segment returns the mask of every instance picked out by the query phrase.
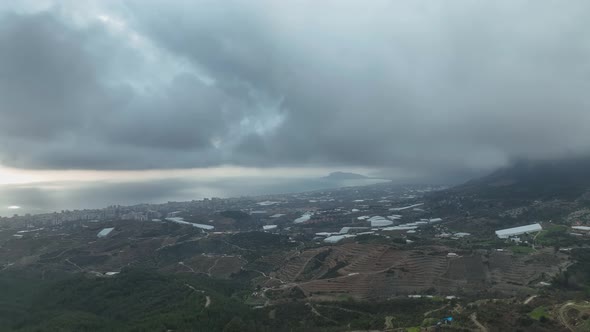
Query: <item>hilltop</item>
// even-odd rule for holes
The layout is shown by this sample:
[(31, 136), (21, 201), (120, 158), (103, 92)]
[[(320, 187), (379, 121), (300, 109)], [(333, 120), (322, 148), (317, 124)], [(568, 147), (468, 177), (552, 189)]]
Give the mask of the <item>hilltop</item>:
[(469, 181), (452, 189), (453, 192), (473, 193), (482, 196), (504, 195), (508, 198), (517, 196), (528, 199), (550, 199), (555, 198), (574, 199), (590, 190), (590, 158), (586, 157), (551, 160), (521, 160), (507, 167), (501, 168), (486, 176)]

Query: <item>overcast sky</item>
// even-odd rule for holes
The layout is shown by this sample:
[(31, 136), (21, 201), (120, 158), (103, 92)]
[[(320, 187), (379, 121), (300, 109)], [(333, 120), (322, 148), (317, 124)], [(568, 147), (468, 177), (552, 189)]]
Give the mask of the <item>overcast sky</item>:
[(24, 0), (0, 3), (0, 176), (6, 184), (17, 174), (50, 182), (65, 175), (59, 173), (75, 169), (87, 174), (150, 170), (157, 176), (159, 170), (216, 168), (225, 164), (238, 169), (309, 169), (359, 170), (399, 177), (426, 178), (468, 175), (491, 170), (517, 158), (553, 158), (590, 151), (590, 28), (590, 1), (457, 1), (231, 0), (178, 0), (78, 1)]

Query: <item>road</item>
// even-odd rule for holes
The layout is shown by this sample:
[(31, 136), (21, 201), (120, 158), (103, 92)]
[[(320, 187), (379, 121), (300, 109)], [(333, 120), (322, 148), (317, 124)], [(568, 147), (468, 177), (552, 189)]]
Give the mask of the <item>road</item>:
[(370, 315), (366, 312), (358, 311), (340, 307), (338, 306), (332, 305), (328, 305), (316, 304), (316, 307), (329, 308), (343, 311), (347, 312), (352, 313), (363, 315)]
[(306, 302), (306, 306), (308, 306), (311, 308), (311, 312), (315, 315), (322, 318), (334, 323), (338, 324), (338, 322), (330, 318), (325, 316), (318, 311), (312, 304), (308, 302), (307, 304)]
[[(193, 291), (203, 294), (206, 292), (203, 290), (199, 290), (192, 286), (193, 285), (186, 284), (184, 285)], [(206, 295), (206, 299), (205, 306), (203, 307), (208, 308), (212, 302), (210, 296)]]
[(68, 258), (69, 259), (67, 259), (64, 261), (74, 266), (80, 270), (81, 271), (83, 271), (83, 269), (75, 263), (73, 262)]
[(217, 258), (212, 266), (208, 268), (208, 272), (206, 273), (210, 276), (211, 276), (211, 272), (214, 267), (216, 266), (220, 259), (221, 258)]
[(477, 315), (474, 311), (474, 313), (470, 315), (470, 318), (473, 323), (479, 328), (481, 332), (488, 332), (488, 329), (477, 320)]
[(568, 302), (559, 308), (558, 313), (558, 317), (561, 323), (567, 328), (571, 331), (575, 331), (575, 327), (571, 326), (568, 321), (565, 312), (566, 314), (567, 307), (571, 306), (575, 304), (574, 302)]
[(209, 275), (209, 274), (204, 272), (196, 271), (194, 269), (183, 262), (178, 262), (178, 264), (188, 269), (191, 273), (198, 274)]
[(448, 305), (450, 304), (447, 304), (437, 309), (432, 310), (425, 313), (424, 312), (424, 317), (426, 317), (435, 312), (440, 311), (450, 306)]
[(538, 236), (538, 235), (542, 233), (540, 230), (539, 232), (537, 232), (533, 238), (532, 245), (532, 249), (536, 251), (537, 250), (535, 244), (536, 240)]
[(286, 284), (286, 282), (278, 278), (268, 275), (265, 273), (261, 271), (257, 270), (252, 270), (252, 271), (259, 273), (265, 277), (270, 279), (273, 280), (277, 280), (282, 284)]

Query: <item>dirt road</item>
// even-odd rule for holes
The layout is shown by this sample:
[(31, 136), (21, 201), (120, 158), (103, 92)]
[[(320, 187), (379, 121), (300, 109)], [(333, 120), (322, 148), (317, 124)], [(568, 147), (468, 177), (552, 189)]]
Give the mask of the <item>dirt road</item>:
[(532, 296), (531, 296), (524, 301), (523, 304), (525, 304), (525, 305), (529, 303), (539, 295), (534, 295)]
[(488, 329), (477, 320), (477, 315), (478, 314), (474, 313), (470, 315), (470, 317), (471, 321), (479, 328), (481, 332), (488, 332)]
[(561, 323), (567, 328), (571, 331), (575, 331), (575, 327), (574, 327), (569, 324), (565, 312), (566, 314), (567, 307), (572, 306), (576, 303), (573, 302), (568, 302), (559, 308), (558, 313), (558, 318)]

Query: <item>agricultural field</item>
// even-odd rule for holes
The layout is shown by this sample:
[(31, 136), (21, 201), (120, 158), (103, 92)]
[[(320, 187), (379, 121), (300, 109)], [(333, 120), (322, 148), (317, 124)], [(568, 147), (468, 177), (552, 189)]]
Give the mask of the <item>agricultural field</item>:
[(384, 299), (392, 297), (431, 293), (449, 296), (463, 296), (477, 294), (483, 292), (511, 295), (530, 292), (542, 281), (548, 281), (568, 264), (567, 256), (550, 250), (545, 250), (526, 256), (509, 252), (495, 252), (490, 254), (462, 253), (458, 256), (448, 257), (447, 253), (454, 250), (444, 247), (425, 247), (418, 250), (403, 250), (390, 246), (351, 243), (337, 246), (307, 250), (289, 260), (269, 275), (282, 281), (280, 287), (284, 289), (286, 284), (299, 288), (310, 298), (337, 298), (347, 296), (357, 299)]

